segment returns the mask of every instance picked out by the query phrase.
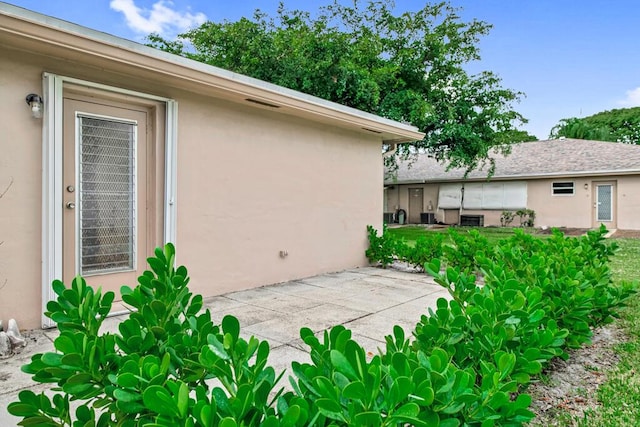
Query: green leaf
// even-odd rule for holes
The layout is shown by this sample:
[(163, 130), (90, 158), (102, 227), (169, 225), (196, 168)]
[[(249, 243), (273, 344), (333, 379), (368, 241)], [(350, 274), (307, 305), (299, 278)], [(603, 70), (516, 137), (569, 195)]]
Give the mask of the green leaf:
[(354, 419), (356, 426), (361, 426), (374, 427), (382, 425), (382, 418), (379, 412), (370, 411), (368, 412), (361, 412), (355, 415)]
[(222, 419), (219, 424), (219, 427), (238, 427), (237, 423), (236, 422), (233, 418), (227, 417), (223, 419)]
[(231, 315), (226, 315), (222, 320), (221, 324), (223, 330), (225, 334), (231, 334), (234, 342), (238, 340), (240, 332), (240, 326), (239, 322), (237, 318)]
[(365, 401), (367, 397), (367, 394), (364, 383), (360, 381), (356, 381), (351, 383), (350, 383), (343, 389), (342, 394), (344, 398), (348, 399), (352, 399), (356, 400)]
[(189, 400), (189, 389), (186, 384), (181, 382), (178, 393), (177, 406), (181, 418), (185, 417), (187, 413)]
[(460, 420), (456, 418), (450, 418), (442, 420), (441, 420), (439, 424), (439, 427), (459, 427), (461, 424)]
[(41, 360), (43, 363), (49, 366), (56, 367), (62, 365), (62, 359), (63, 355), (62, 354), (47, 352), (42, 355)]
[(125, 372), (117, 376), (117, 384), (122, 387), (126, 388), (130, 388), (137, 387), (139, 382), (137, 375), (130, 373)]
[(19, 417), (30, 417), (35, 416), (39, 414), (38, 408), (30, 404), (18, 402), (11, 402), (7, 407), (8, 412), (13, 415)]
[(179, 411), (175, 402), (167, 390), (160, 386), (150, 386), (143, 391), (143, 404), (152, 411), (162, 415), (174, 417), (179, 417)]
[(319, 409), (322, 414), (331, 419), (337, 420), (344, 421), (344, 416), (342, 413), (342, 408), (339, 403), (333, 400), (325, 398), (318, 398), (315, 402)]
[(140, 400), (141, 396), (138, 392), (120, 389), (115, 389), (113, 392), (114, 397), (118, 400), (125, 402), (134, 402)]
[(330, 355), (331, 362), (337, 371), (343, 374), (349, 378), (353, 380), (357, 380), (358, 376), (356, 372), (349, 361), (344, 354), (337, 350), (331, 350)]
[(301, 414), (301, 408), (297, 405), (293, 405), (288, 408), (286, 412), (282, 418), (280, 423), (280, 427), (294, 427), (299, 419)]

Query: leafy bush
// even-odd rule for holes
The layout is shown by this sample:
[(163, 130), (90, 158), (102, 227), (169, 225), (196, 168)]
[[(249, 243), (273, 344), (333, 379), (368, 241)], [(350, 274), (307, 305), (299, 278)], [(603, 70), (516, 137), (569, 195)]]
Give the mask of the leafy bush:
[(534, 210), (528, 209), (521, 209), (517, 211), (516, 210), (515, 215), (519, 217), (520, 227), (533, 227), (534, 225), (536, 215)]
[(445, 245), (443, 248), (443, 254), (448, 266), (456, 268), (461, 271), (472, 272), (477, 271), (479, 267), (476, 258), (485, 255), (492, 248), (487, 238), (481, 234), (478, 230), (472, 229), (463, 234), (459, 233), (451, 227), (448, 232), (453, 245)]
[(500, 223), (502, 227), (506, 227), (510, 225), (513, 221), (515, 218), (515, 213), (511, 211), (503, 211), (501, 214), (500, 219)]
[[(60, 333), (54, 342), (55, 352), (34, 355), (30, 363), (22, 367), (37, 382), (56, 384), (58, 392), (51, 399), (43, 393), (37, 395), (28, 389), (19, 393), (19, 401), (8, 405), (9, 413), (24, 418), (20, 425), (67, 426), (146, 426), (281, 425), (290, 425), (304, 418), (300, 407), (294, 404), (277, 408), (272, 402), (283, 393), (274, 389), (277, 379), (274, 369), (266, 366), (269, 344), (252, 337), (248, 341), (240, 338), (238, 320), (231, 316), (224, 317), (221, 325), (214, 325), (208, 310), (201, 312), (203, 297), (189, 293), (187, 271), (185, 267), (174, 268), (175, 249), (169, 243), (164, 250), (157, 249), (154, 258), (147, 259), (153, 271), (146, 271), (139, 279), (139, 285), (134, 289), (124, 286), (121, 291), (123, 300), (138, 310), (119, 325), (119, 334), (99, 334), (100, 325), (110, 309), (115, 294), (95, 292), (78, 276), (68, 289), (58, 280), (52, 284), (58, 300), (48, 303), (46, 315), (57, 323)], [(74, 416), (70, 408), (70, 401), (79, 402)], [(218, 386), (211, 386), (211, 379), (217, 379)]]
[[(122, 299), (137, 310), (119, 325), (118, 333), (100, 333), (101, 324), (110, 310), (115, 294), (92, 289), (78, 276), (67, 289), (59, 280), (52, 285), (58, 300), (48, 303), (46, 315), (57, 323), (61, 333), (54, 343), (56, 351), (35, 355), (23, 368), (36, 382), (53, 384), (53, 396), (25, 390), (7, 408), (11, 414), (23, 418), (19, 425), (68, 426), (171, 426), (206, 427), (263, 426), (269, 427), (328, 426), (517, 426), (532, 419), (529, 395), (519, 393), (553, 356), (566, 357), (565, 348), (589, 342), (590, 327), (611, 321), (636, 284), (613, 286), (607, 263), (615, 248), (603, 242), (604, 227), (579, 239), (567, 238), (556, 232), (546, 242), (520, 232), (491, 249), (477, 232), (465, 236), (451, 235), (464, 257), (458, 254), (443, 272), (438, 258), (428, 263), (425, 268), (450, 294), (453, 300), (438, 299), (436, 309), (429, 309), (416, 325), (411, 341), (397, 325), (379, 354), (368, 360), (365, 351), (342, 325), (324, 332), (323, 342), (308, 328), (301, 329), (301, 338), (309, 346), (311, 363), (292, 362), (291, 392), (276, 386), (282, 375), (268, 365), (269, 342), (240, 338), (240, 324), (234, 316), (225, 316), (220, 325), (213, 324), (200, 296), (190, 294), (186, 267), (174, 268), (175, 250), (170, 243), (148, 260), (151, 270), (143, 273), (136, 288), (121, 287)], [(393, 250), (404, 247), (392, 239), (378, 243), (386, 257), (395, 257)], [(421, 254), (429, 252), (435, 242), (421, 242)], [(476, 286), (477, 269), (484, 274), (484, 286)], [(377, 233), (371, 228), (368, 233), (378, 239)]]
[(425, 264), (436, 258), (441, 258), (443, 251), (444, 234), (438, 233), (432, 233), (428, 236), (419, 236), (415, 243), (416, 244), (412, 247), (403, 243), (398, 246), (401, 250), (398, 256), (402, 260), (423, 271), (424, 271)]
[(351, 338), (351, 332), (342, 326), (337, 326), (324, 334), (324, 341), (320, 342), (309, 329), (301, 331), (304, 342), (311, 348), (311, 364), (292, 363), (298, 380), (293, 385), (298, 395), (305, 396), (311, 407), (317, 407), (318, 413), (312, 425), (355, 426), (455, 426), (464, 425), (473, 426), (518, 425), (533, 418), (533, 414), (526, 409), (530, 404), (530, 399), (526, 394), (511, 400), (508, 394), (512, 388), (505, 387), (500, 378), (507, 376), (513, 366), (511, 356), (499, 354), (498, 369), (488, 369), (483, 374), (483, 384), (475, 384), (475, 373), (469, 369), (460, 369), (451, 362), (451, 357), (444, 349), (434, 348), (428, 353), (413, 350), (400, 327), (395, 326), (393, 336), (386, 337), (386, 351), (367, 361), (364, 349)]
[(401, 241), (388, 232), (386, 224), (385, 223), (381, 234), (379, 237), (377, 230), (371, 226), (367, 226), (369, 244), (369, 248), (366, 250), (365, 254), (370, 263), (379, 263), (384, 268), (393, 263), (396, 258), (396, 255), (403, 250)]

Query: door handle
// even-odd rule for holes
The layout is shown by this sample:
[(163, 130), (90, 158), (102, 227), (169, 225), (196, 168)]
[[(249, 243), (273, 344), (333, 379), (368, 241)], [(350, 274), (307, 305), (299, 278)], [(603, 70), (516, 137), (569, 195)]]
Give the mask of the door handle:
[(73, 202), (67, 202), (66, 204), (66, 208), (69, 209), (75, 209), (75, 203)]

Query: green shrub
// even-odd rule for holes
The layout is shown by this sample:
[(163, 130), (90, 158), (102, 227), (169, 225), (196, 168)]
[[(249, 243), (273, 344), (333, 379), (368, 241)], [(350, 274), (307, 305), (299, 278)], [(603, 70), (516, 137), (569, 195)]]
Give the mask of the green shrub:
[(503, 211), (501, 214), (500, 219), (500, 223), (502, 227), (506, 227), (510, 225), (513, 221), (515, 217), (515, 213), (511, 211)]
[(536, 215), (534, 210), (528, 209), (520, 209), (515, 212), (515, 215), (519, 217), (520, 227), (533, 227), (534, 225)]
[[(450, 294), (453, 300), (438, 299), (436, 308), (427, 310), (415, 327), (411, 341), (397, 325), (382, 351), (371, 359), (342, 325), (326, 331), (322, 342), (308, 328), (301, 329), (301, 337), (310, 350), (311, 363), (292, 362), (291, 392), (276, 386), (282, 375), (268, 365), (269, 342), (240, 338), (240, 324), (234, 316), (225, 316), (219, 325), (213, 323), (201, 297), (190, 293), (186, 267), (174, 268), (175, 250), (170, 243), (148, 260), (151, 270), (143, 273), (136, 288), (121, 287), (122, 299), (137, 310), (119, 325), (117, 334), (100, 333), (100, 326), (110, 310), (115, 294), (95, 291), (78, 276), (67, 289), (59, 280), (52, 285), (58, 300), (48, 303), (46, 315), (57, 323), (60, 333), (54, 342), (55, 352), (34, 355), (24, 369), (36, 382), (52, 384), (53, 395), (23, 390), (7, 410), (22, 419), (20, 425), (65, 426), (186, 426), (190, 427), (289, 426), (518, 426), (532, 419), (530, 396), (518, 393), (555, 356), (566, 357), (565, 349), (589, 342), (590, 327), (611, 321), (636, 284), (613, 286), (608, 261), (615, 248), (603, 241), (604, 227), (576, 240), (557, 233), (544, 241), (520, 232), (491, 249), (476, 231), (465, 236), (451, 235), (460, 253), (445, 251), (452, 259), (444, 273), (437, 258), (425, 267)], [(391, 259), (402, 245), (369, 229), (380, 258)], [(436, 251), (434, 240), (420, 243), (420, 263)], [(477, 272), (483, 273), (484, 286), (476, 286)]]
[(415, 242), (414, 247), (404, 244), (399, 246), (403, 251), (397, 256), (402, 260), (423, 271), (424, 271), (425, 264), (436, 258), (441, 258), (443, 251), (444, 234), (438, 233), (432, 233), (427, 236), (419, 236)]
[(367, 226), (369, 245), (368, 249), (364, 253), (371, 264), (379, 263), (384, 268), (385, 268), (395, 261), (399, 252), (404, 251), (404, 244), (387, 231), (387, 227), (385, 223), (381, 234), (379, 237), (377, 230), (371, 226)]
[(464, 233), (459, 233), (451, 227), (448, 231), (449, 236), (453, 244), (443, 246), (443, 254), (448, 266), (453, 267), (466, 272), (473, 272), (477, 271), (479, 267), (476, 258), (484, 256), (492, 247), (486, 237), (481, 234), (478, 230), (472, 229)]
[[(252, 337), (248, 341), (240, 338), (238, 320), (227, 315), (220, 325), (214, 325), (208, 310), (201, 312), (203, 297), (189, 293), (187, 271), (185, 267), (174, 268), (174, 248), (169, 243), (164, 250), (157, 249), (153, 258), (148, 259), (151, 270), (142, 275), (136, 288), (122, 287), (122, 299), (137, 310), (119, 325), (119, 334), (99, 334), (100, 325), (110, 309), (115, 294), (95, 292), (78, 276), (68, 289), (58, 280), (52, 284), (58, 300), (48, 303), (46, 315), (57, 323), (60, 333), (54, 342), (55, 352), (34, 355), (23, 370), (33, 376), (34, 381), (55, 384), (57, 392), (51, 397), (26, 390), (19, 393), (19, 401), (9, 404), (8, 412), (23, 418), (22, 425), (65, 426), (155, 426), (280, 425), (280, 420), (289, 420), (294, 423), (305, 420), (301, 408), (294, 404), (277, 408), (272, 401), (283, 393), (273, 388), (278, 380), (273, 368), (265, 366), (270, 349), (268, 343)], [(75, 417), (70, 408), (70, 401), (77, 401)], [(219, 386), (212, 387), (209, 380), (218, 379)]]

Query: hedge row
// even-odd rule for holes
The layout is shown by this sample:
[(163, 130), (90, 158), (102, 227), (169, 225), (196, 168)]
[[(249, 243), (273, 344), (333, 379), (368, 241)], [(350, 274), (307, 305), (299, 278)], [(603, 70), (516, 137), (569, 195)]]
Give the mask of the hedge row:
[[(99, 328), (110, 309), (114, 294), (95, 291), (78, 277), (68, 289), (60, 281), (53, 284), (58, 300), (49, 304), (46, 315), (56, 322), (61, 334), (55, 341), (56, 352), (35, 355), (23, 369), (36, 381), (53, 384), (54, 397), (22, 390), (17, 401), (8, 406), (9, 413), (23, 418), (20, 425), (75, 426), (406, 426), (469, 426), (520, 425), (534, 417), (528, 409), (530, 397), (520, 391), (554, 356), (566, 357), (566, 349), (589, 341), (590, 327), (610, 321), (634, 287), (630, 284), (613, 286), (607, 262), (614, 248), (604, 243), (602, 230), (574, 240), (557, 234), (545, 241), (520, 233), (494, 247), (472, 253), (472, 267), (454, 268), (456, 256), (468, 263), (464, 249), (481, 245), (480, 235), (468, 235), (456, 242), (459, 253), (446, 248), (448, 266), (444, 271), (436, 258), (425, 265), (428, 272), (451, 293), (451, 301), (442, 299), (421, 318), (410, 338), (397, 325), (380, 353), (371, 358), (343, 326), (335, 326), (319, 337), (305, 327), (300, 335), (310, 349), (311, 363), (292, 362), (291, 392), (277, 385), (282, 375), (268, 365), (269, 343), (255, 338), (243, 339), (237, 318), (226, 316), (219, 325), (212, 322), (209, 310), (202, 311), (203, 297), (189, 293), (187, 269), (174, 267), (174, 248), (170, 244), (147, 260), (152, 270), (143, 273), (136, 288), (122, 287), (122, 299), (137, 310), (119, 325), (119, 334), (99, 334)], [(482, 271), (485, 286), (476, 286), (475, 272)]]

